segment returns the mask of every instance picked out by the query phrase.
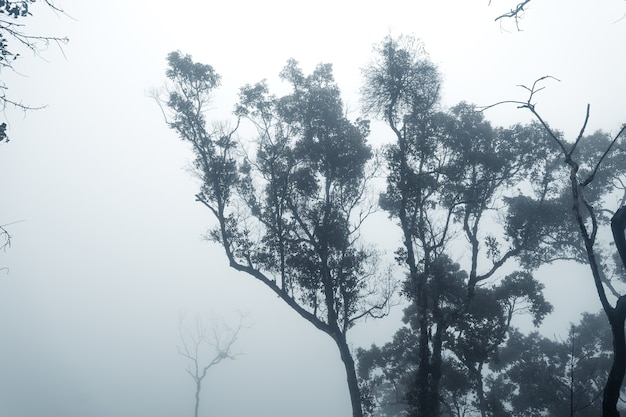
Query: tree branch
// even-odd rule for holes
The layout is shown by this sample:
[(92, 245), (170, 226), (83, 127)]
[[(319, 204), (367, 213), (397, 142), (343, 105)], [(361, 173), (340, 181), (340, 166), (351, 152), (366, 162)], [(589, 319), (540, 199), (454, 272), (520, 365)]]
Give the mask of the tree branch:
[(623, 268), (626, 268), (626, 239), (625, 235), (626, 223), (626, 206), (622, 206), (614, 215), (611, 221), (611, 227), (614, 239), (615, 244), (621, 259)]
[[(521, 16), (523, 13), (525, 8), (531, 0), (524, 0), (516, 5), (516, 7), (512, 9), (508, 12), (501, 15), (495, 18), (494, 21), (498, 21), (507, 18), (514, 18), (516, 25), (517, 30), (520, 31), (519, 24), (519, 20), (523, 17)], [(488, 3), (491, 4), (491, 1)]]

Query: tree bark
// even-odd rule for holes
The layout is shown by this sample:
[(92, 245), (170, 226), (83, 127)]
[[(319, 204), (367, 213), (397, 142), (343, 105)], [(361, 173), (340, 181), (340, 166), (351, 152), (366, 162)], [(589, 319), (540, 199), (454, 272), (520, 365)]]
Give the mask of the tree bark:
[[(614, 352), (613, 361), (604, 390), (603, 394), (602, 417), (619, 417), (620, 415), (617, 409), (617, 405), (621, 388), (626, 372), (626, 337), (624, 328), (626, 319), (626, 296), (622, 295), (618, 300), (615, 308), (606, 312), (610, 322), (613, 338), (613, 344)], [(622, 262), (622, 266), (626, 268), (626, 238), (625, 234), (626, 224), (626, 205), (616, 212), (611, 221), (611, 225), (614, 241)]]
[(429, 386), (430, 364), (429, 331), (427, 312), (425, 307), (426, 303), (425, 297), (420, 296), (425, 293), (423, 288), (418, 293), (420, 300), (418, 301), (419, 323), (419, 351), (417, 377), (417, 395), (415, 399), (417, 400), (416, 415), (411, 414), (411, 417), (424, 417), (429, 415), (430, 409), (429, 402), (431, 387)]
[(619, 400), (620, 392), (626, 370), (626, 343), (624, 327), (626, 316), (626, 296), (622, 296), (618, 301), (615, 309), (609, 318), (613, 337), (613, 344), (614, 352), (613, 361), (604, 390), (603, 394), (602, 417), (619, 417), (620, 415), (617, 409), (617, 404)]
[(361, 401), (361, 393), (359, 388), (354, 359), (344, 336), (343, 335), (339, 335), (334, 338), (340, 352), (340, 356), (345, 368), (352, 409), (352, 417), (363, 417), (363, 413)]
[(196, 380), (196, 387), (195, 400), (194, 417), (198, 417), (199, 409), (200, 398), (201, 386), (201, 380)]
[(440, 385), (442, 370), (442, 360), (443, 338), (443, 334), (445, 326), (441, 320), (437, 320), (437, 328), (434, 334), (432, 346), (432, 354), (429, 385), (428, 410), (426, 415), (435, 416), (439, 416), (441, 412)]
[(476, 393), (478, 400), (480, 411), (481, 417), (487, 417), (487, 403), (485, 398), (483, 376), (482, 371), (483, 367), (483, 363), (479, 363), (476, 369), (472, 368), (474, 375), (476, 386)]

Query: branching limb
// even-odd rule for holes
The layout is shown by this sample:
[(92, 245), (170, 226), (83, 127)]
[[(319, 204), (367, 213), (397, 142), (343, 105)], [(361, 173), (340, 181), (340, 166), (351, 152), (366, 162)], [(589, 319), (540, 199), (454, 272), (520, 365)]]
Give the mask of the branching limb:
[(523, 13), (526, 6), (532, 0), (525, 0), (519, 3), (518, 3), (516, 7), (512, 9), (508, 12), (501, 15), (496, 18), (495, 21), (505, 18), (515, 18), (516, 20), (521, 17), (519, 15)]
[[(6, 227), (24, 221), (20, 220), (2, 225), (0, 225), (0, 251), (5, 251), (12, 246), (12, 236)], [(8, 272), (8, 267), (0, 267), (0, 271), (4, 270)], [(1, 142), (1, 137), (0, 140)]]
[[(5, 69), (14, 70), (13, 63), (21, 54), (14, 48), (30, 50), (36, 57), (42, 58), (41, 53), (48, 48), (50, 44), (56, 44), (64, 57), (63, 46), (69, 42), (68, 37), (60, 37), (30, 34), (24, 29), (25, 25), (22, 20), (33, 15), (30, 11), (30, 5), (38, 0), (22, 1), (8, 1), (0, 1), (0, 70)], [(46, 106), (32, 106), (23, 104), (17, 100), (7, 97), (6, 92), (8, 88), (4, 82), (0, 80), (0, 111), (5, 110), (9, 105), (24, 111), (40, 109)], [(3, 121), (0, 125), (0, 142), (8, 142), (7, 123)], [(65, 14), (63, 10), (56, 6), (49, 0), (43, 0), (43, 3), (55, 12)]]
[(535, 95), (546, 87), (539, 87), (538, 84), (547, 79), (551, 79), (561, 82), (558, 78), (550, 75), (546, 75), (539, 78), (534, 81), (531, 87), (524, 85), (520, 85), (518, 86), (528, 91), (529, 95), (526, 101), (507, 100), (498, 102), (487, 106), (477, 107), (477, 111), (485, 111), (491, 108), (504, 104), (514, 104), (518, 106), (518, 108), (528, 108), (544, 128), (548, 134), (557, 144), (562, 151), (564, 155), (568, 155), (569, 153), (564, 143), (555, 132), (551, 129), (547, 123), (536, 110), (533, 101)]
[(581, 183), (583, 187), (587, 185), (592, 182), (601, 164), (606, 157), (612, 149), (619, 138), (623, 135), (626, 130), (626, 124), (624, 124), (618, 133), (613, 139), (601, 157), (598, 161), (592, 172), (587, 179)]
[(622, 206), (614, 215), (611, 221), (611, 226), (615, 244), (621, 259), (623, 268), (626, 268), (626, 239), (625, 235), (626, 223), (626, 206)]
[(7, 248), (10, 248), (11, 244), (11, 239), (12, 237), (8, 231), (5, 227), (7, 225), (0, 225), (0, 250), (6, 251)]
[[(513, 18), (515, 22), (517, 30), (520, 31), (519, 22), (523, 17), (524, 10), (525, 8), (531, 0), (524, 0), (517, 4), (515, 8), (511, 9), (510, 11), (499, 16), (494, 19), (496, 21), (501, 21), (502, 19)], [(492, 4), (490, 0), (489, 5)]]

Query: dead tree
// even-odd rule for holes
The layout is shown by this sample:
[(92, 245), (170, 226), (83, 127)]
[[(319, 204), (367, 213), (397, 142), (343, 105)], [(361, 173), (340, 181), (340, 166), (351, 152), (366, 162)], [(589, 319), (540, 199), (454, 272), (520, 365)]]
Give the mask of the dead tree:
[(178, 348), (178, 353), (188, 360), (187, 372), (192, 378), (195, 384), (195, 398), (194, 417), (198, 417), (201, 390), (203, 381), (207, 375), (208, 371), (213, 367), (226, 359), (235, 359), (237, 354), (233, 353), (233, 347), (238, 338), (242, 325), (241, 318), (237, 327), (233, 329), (228, 326), (221, 320), (214, 319), (211, 328), (207, 329), (200, 318), (196, 318), (195, 325), (192, 329), (185, 328), (182, 318), (179, 327), (181, 344)]

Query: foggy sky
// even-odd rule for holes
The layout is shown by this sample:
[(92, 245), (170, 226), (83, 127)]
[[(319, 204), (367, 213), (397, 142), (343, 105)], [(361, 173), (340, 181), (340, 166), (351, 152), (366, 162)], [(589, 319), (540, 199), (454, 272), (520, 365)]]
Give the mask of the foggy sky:
[[(537, 96), (538, 108), (550, 123), (571, 137), (579, 131), (587, 102), (592, 104), (588, 133), (600, 128), (615, 132), (626, 119), (623, 109), (626, 26), (626, 2), (614, 0), (601, 3), (533, 0), (518, 32), (510, 21), (501, 26), (493, 20), (516, 2), (396, 0), (380, 3), (323, 0), (306, 4), (286, 1), (177, 2), (56, 0), (70, 17), (34, 8), (33, 32), (70, 37), (62, 53), (53, 46), (43, 53), (45, 61), (27, 54), (15, 63), (18, 73), (2, 72), (10, 93), (29, 105), (47, 104), (48, 108), (26, 114), (7, 108), (11, 142), (0, 145), (0, 225), (9, 223), (14, 245), (0, 255), (0, 286), (0, 417), (176, 417), (193, 415), (193, 384), (177, 351), (179, 316), (219, 316), (235, 322), (241, 312), (249, 322), (235, 348), (243, 355), (212, 369), (203, 391), (202, 415), (228, 417), (255, 415), (282, 417), (347, 416), (350, 408), (343, 367), (333, 342), (292, 312), (258, 282), (228, 269), (222, 249), (201, 237), (212, 224), (211, 214), (193, 199), (199, 184), (185, 169), (193, 154), (168, 128), (149, 91), (164, 84), (167, 52), (178, 49), (212, 66), (222, 75), (223, 86), (213, 100), (215, 118), (229, 118), (239, 86), (266, 78), (278, 88), (277, 76), (289, 57), (296, 58), (307, 72), (320, 62), (331, 62), (351, 117), (359, 116), (360, 71), (372, 57), (372, 46), (386, 35), (412, 34), (421, 39), (443, 75), (443, 103), (450, 107), (462, 99), (481, 105), (527, 98), (519, 87), (547, 74), (560, 78)], [(553, 265), (538, 271), (555, 311), (541, 330), (548, 335), (558, 334), (583, 311), (600, 309), (587, 269)], [(354, 347), (385, 342), (399, 325), (400, 309), (388, 321), (364, 323), (351, 333)], [(530, 121), (527, 114), (510, 105), (486, 113), (494, 125)], [(370, 228), (376, 233), (389, 229), (382, 250), (394, 252), (394, 228), (382, 214)], [(386, 138), (371, 137), (373, 145)]]

